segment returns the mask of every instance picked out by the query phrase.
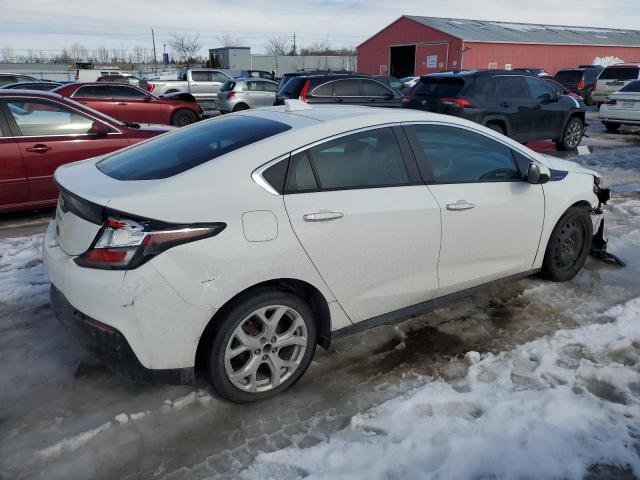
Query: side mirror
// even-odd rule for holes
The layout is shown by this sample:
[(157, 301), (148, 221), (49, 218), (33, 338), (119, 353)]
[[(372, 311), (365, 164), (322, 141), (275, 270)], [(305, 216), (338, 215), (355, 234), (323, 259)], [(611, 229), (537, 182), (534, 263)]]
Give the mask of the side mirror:
[(528, 183), (533, 184), (543, 184), (548, 182), (550, 178), (550, 172), (548, 168), (537, 164), (533, 162), (529, 164), (527, 174), (525, 179)]
[(95, 136), (96, 137), (101, 137), (107, 135), (111, 130), (107, 125), (103, 123), (98, 121), (94, 121), (92, 124), (91, 128), (89, 129), (88, 133)]

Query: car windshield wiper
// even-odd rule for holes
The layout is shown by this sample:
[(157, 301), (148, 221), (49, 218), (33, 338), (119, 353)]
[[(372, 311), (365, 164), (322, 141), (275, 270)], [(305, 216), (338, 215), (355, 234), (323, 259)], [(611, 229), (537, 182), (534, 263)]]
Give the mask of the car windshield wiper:
[(137, 129), (141, 128), (141, 125), (139, 123), (131, 122), (124, 122), (124, 124), (128, 127), (132, 128)]

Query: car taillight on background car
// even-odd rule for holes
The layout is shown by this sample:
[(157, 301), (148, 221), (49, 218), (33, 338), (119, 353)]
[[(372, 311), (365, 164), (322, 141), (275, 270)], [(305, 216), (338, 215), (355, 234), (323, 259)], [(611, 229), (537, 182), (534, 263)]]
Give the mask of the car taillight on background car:
[(146, 86), (146, 90), (150, 92), (152, 92), (155, 88), (155, 84), (151, 83), (147, 83)]
[(307, 94), (311, 84), (311, 80), (307, 80), (301, 90), (299, 96), (299, 100), (306, 102), (307, 102)]
[(585, 87), (585, 83), (584, 81), (580, 81), (577, 86), (578, 90), (583, 90)]
[(462, 98), (442, 98), (441, 97), (440, 102), (446, 105), (455, 105), (461, 108), (466, 108), (471, 106), (470, 101), (466, 99)]
[(188, 225), (174, 225), (148, 220), (134, 220), (117, 216), (110, 216), (98, 235), (91, 248), (75, 259), (76, 264), (83, 267), (102, 269), (134, 269), (155, 256), (175, 246), (182, 244), (215, 236), (227, 227), (225, 223), (196, 224)]
[(412, 97), (407, 95), (403, 95), (402, 97), (401, 95), (401, 102), (402, 104), (406, 104), (410, 102), (412, 98)]

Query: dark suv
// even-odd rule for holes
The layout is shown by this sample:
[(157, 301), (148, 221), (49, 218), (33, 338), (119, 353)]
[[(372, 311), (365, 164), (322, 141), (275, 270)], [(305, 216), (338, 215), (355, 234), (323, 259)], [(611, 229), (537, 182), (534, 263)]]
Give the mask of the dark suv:
[(582, 68), (562, 69), (557, 72), (553, 78), (564, 86), (569, 90), (577, 93), (583, 97), (585, 104), (590, 106), (594, 104), (592, 94), (595, 89), (597, 79), (603, 68), (592, 67), (587, 68)]
[(335, 75), (314, 75), (292, 77), (277, 93), (274, 105), (284, 105), (286, 99), (300, 99), (306, 102), (316, 104), (361, 105), (384, 107), (401, 107), (401, 96), (390, 87), (366, 75), (351, 74), (347, 75), (333, 74)]
[(462, 117), (481, 124), (521, 142), (545, 139), (553, 139), (560, 150), (574, 150), (581, 141), (584, 129), (586, 107), (582, 101), (569, 95), (563, 95), (537, 76), (519, 72), (496, 70), (485, 71), (462, 71), (450, 73), (424, 75), (403, 100), (403, 107), (423, 110)]

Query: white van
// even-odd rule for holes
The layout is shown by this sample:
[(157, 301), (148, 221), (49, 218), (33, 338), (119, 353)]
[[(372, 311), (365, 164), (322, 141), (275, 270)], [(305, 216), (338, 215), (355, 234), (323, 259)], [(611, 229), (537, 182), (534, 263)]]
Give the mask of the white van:
[(607, 67), (603, 70), (598, 78), (595, 89), (592, 95), (593, 101), (599, 103), (606, 99), (610, 94), (615, 92), (632, 81), (640, 79), (640, 64), (618, 64)]

